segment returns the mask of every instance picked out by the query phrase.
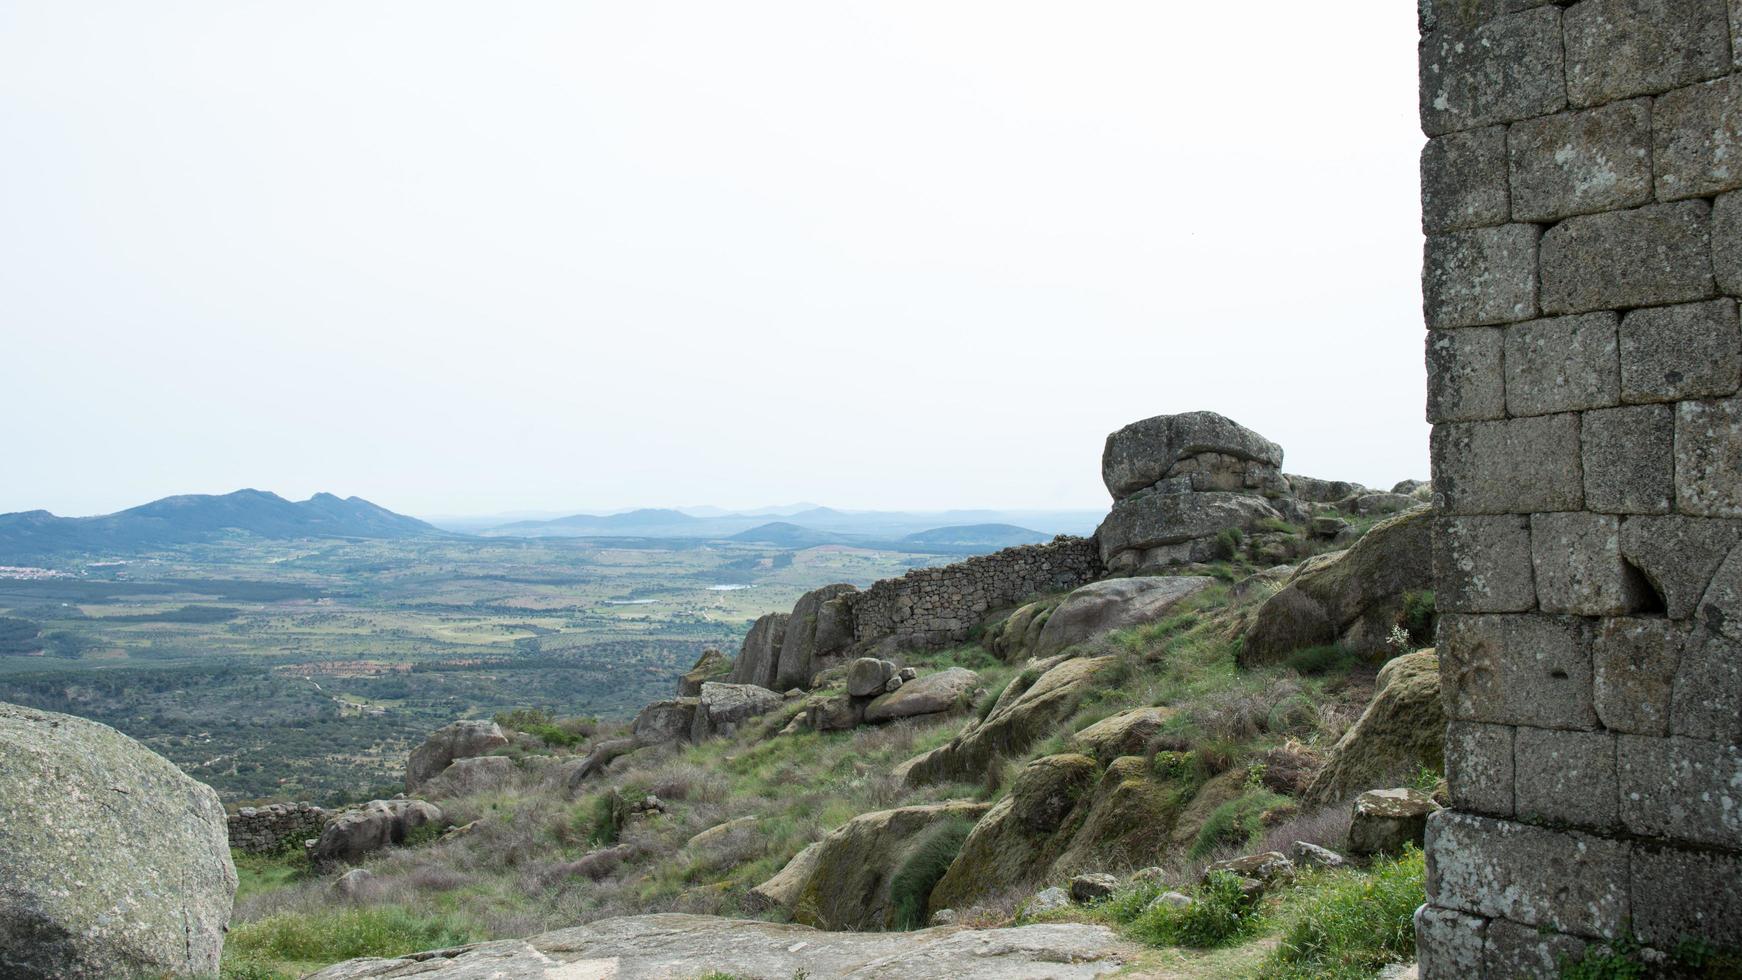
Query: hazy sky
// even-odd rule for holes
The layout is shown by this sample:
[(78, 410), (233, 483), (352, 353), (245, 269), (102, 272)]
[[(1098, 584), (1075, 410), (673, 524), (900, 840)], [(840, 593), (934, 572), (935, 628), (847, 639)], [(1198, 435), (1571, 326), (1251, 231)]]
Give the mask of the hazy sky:
[(261, 487), (299, 498), (323, 489), (419, 514), (810, 500), (847, 508), (1106, 506), (1097, 466), (1104, 434), (1136, 418), (1195, 409), (1217, 410), (1285, 445), (1288, 470), (1380, 484), (1427, 475), (1416, 174), (1414, 5), (953, 2), (239, 2), (0, 2), (0, 509), (102, 513), (171, 493)]

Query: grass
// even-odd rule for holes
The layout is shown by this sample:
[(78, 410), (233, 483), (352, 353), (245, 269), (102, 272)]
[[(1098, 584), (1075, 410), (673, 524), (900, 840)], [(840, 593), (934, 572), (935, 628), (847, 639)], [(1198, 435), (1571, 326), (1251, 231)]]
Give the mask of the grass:
[(277, 915), (232, 927), (225, 941), (223, 977), (227, 980), (298, 974), (294, 971), (356, 957), (392, 957), (423, 950), (465, 944), (478, 938), (469, 926), (453, 917), (395, 907), (342, 907)]
[(1265, 967), (1263, 976), (1272, 980), (1352, 980), (1369, 977), (1383, 965), (1410, 959), (1415, 955), (1414, 910), (1425, 901), (1423, 852), (1411, 847), (1400, 857), (1378, 861), (1366, 873), (1344, 872), (1328, 876), (1324, 884), (1295, 909), (1294, 918)]
[(895, 911), (895, 924), (897, 929), (913, 929), (926, 925), (925, 916), (930, 893), (959, 853), (973, 826), (968, 820), (952, 820), (934, 825), (921, 834), (891, 880), (891, 893)]
[(298, 851), (289, 850), (273, 855), (252, 854), (232, 849), (232, 857), (238, 876), (238, 887), (235, 898), (239, 903), (255, 895), (279, 890), (304, 879), (312, 877), (314, 873), (305, 856)]

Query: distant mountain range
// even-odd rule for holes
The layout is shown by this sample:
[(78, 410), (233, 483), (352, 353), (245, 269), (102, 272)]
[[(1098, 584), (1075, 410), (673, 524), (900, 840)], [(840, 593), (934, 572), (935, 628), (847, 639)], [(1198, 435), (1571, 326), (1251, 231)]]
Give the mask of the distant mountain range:
[[(848, 545), (898, 551), (967, 554), (1044, 541), (1059, 533), (1089, 533), (1102, 515), (1085, 511), (959, 511), (925, 512), (847, 511), (805, 504), (732, 513), (706, 507), (684, 509), (652, 508), (605, 515), (578, 514), (548, 519), (515, 521), (473, 531), (491, 537), (633, 538), (700, 541), (731, 540), (797, 549), (827, 545)], [(262, 490), (244, 489), (224, 495), (176, 495), (106, 516), (66, 518), (41, 510), (0, 515), (0, 564), (24, 564), (53, 556), (115, 556), (243, 536), (269, 540), (329, 538), (396, 539), (429, 536), (458, 537), (455, 521), (444, 528), (385, 509), (361, 498), (319, 493), (299, 503)]]
[(0, 564), (64, 553), (118, 554), (216, 540), (239, 533), (266, 539), (334, 538), (394, 539), (444, 533), (427, 523), (389, 510), (357, 497), (342, 498), (322, 492), (298, 503), (269, 492), (246, 489), (223, 495), (177, 495), (105, 516), (74, 518), (59, 517), (45, 510), (0, 514)]

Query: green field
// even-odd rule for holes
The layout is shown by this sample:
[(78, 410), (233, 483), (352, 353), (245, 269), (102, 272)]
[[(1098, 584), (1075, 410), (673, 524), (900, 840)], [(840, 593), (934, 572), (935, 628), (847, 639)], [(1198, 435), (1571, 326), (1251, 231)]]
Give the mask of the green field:
[(397, 541), (224, 542), (113, 562), (95, 556), (53, 567), (66, 577), (0, 580), (0, 700), (94, 718), (140, 739), (234, 802), (288, 798), (334, 803), (377, 795), (400, 777), (405, 755), (427, 732), (452, 720), (525, 705), (564, 714), (622, 718), (671, 691), (676, 677), (710, 644), (733, 652), (752, 619), (766, 612), (787, 610), (804, 591), (833, 582), (867, 583), (951, 558), (830, 546), (792, 552), (756, 545), (645, 540), (453, 538)]

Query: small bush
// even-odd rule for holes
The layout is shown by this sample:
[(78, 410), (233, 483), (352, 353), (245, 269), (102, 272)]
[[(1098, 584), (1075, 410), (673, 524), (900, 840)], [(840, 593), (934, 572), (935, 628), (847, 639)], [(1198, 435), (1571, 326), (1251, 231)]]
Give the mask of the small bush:
[(898, 868), (891, 880), (891, 894), (895, 912), (895, 928), (911, 929), (923, 926), (930, 893), (958, 855), (973, 826), (967, 820), (950, 820), (931, 826), (921, 833), (911, 851)]
[(1399, 625), (1403, 626), (1418, 643), (1430, 642), (1433, 636), (1437, 615), (1435, 593), (1430, 590), (1405, 592), (1404, 596)]
[(1222, 559), (1232, 559), (1238, 554), (1244, 542), (1244, 533), (1238, 528), (1233, 527), (1224, 529), (1216, 535), (1213, 552), (1214, 557)]
[(1411, 847), (1401, 856), (1376, 862), (1367, 875), (1347, 875), (1304, 904), (1268, 962), (1264, 976), (1287, 980), (1366, 978), (1385, 964), (1407, 960), (1415, 956), (1414, 910), (1425, 901), (1423, 852)]
[(1146, 910), (1131, 923), (1130, 932), (1141, 941), (1154, 946), (1182, 946), (1194, 948), (1214, 948), (1233, 944), (1255, 932), (1262, 919), (1262, 909), (1242, 894), (1239, 877), (1227, 872), (1215, 872), (1197, 889), (1192, 904), (1179, 908), (1163, 905)]

